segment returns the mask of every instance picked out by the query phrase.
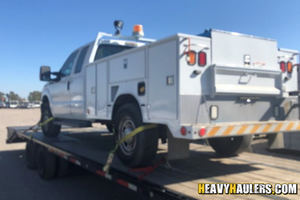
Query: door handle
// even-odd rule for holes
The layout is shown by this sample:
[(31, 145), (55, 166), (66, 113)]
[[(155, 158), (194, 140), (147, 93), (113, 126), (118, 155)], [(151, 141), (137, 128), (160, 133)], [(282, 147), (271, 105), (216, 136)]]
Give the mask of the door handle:
[(67, 84), (67, 90), (71, 89), (70, 88), (70, 81), (68, 81)]

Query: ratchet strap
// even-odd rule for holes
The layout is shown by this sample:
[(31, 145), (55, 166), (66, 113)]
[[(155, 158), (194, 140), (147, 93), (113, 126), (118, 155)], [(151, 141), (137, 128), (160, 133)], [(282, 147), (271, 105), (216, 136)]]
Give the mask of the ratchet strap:
[[(133, 137), (139, 133), (145, 130), (157, 127), (157, 125), (155, 124), (148, 124), (150, 125), (141, 126), (137, 128), (117, 142), (114, 149), (113, 150), (109, 152), (109, 155), (106, 163), (104, 167), (103, 166), (103, 171), (108, 174), (110, 166), (113, 160), (114, 155), (118, 148), (120, 144), (121, 144), (127, 140)], [(115, 132), (114, 130), (113, 128), (113, 132)]]
[(167, 159), (165, 156), (163, 157), (157, 162), (151, 166), (139, 168), (130, 169), (127, 171), (132, 172), (141, 172), (143, 173), (139, 176), (138, 180), (140, 181), (143, 181), (144, 177), (152, 172), (159, 166), (164, 163), (167, 163)]
[[(30, 135), (30, 140), (32, 140), (33, 136), (33, 134), (37, 132), (38, 128), (43, 126), (50, 122), (50, 121), (54, 120), (54, 117), (51, 117), (49, 118), (43, 122), (41, 122), (43, 123), (39, 122), (35, 125), (24, 131), (23, 133), (27, 133), (25, 132), (32, 130), (31, 134)], [(33, 128), (36, 127), (35, 129)]]

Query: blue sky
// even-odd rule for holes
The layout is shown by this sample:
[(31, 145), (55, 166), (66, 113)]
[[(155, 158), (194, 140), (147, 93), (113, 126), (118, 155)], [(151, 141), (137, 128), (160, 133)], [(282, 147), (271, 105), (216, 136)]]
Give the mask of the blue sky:
[(192, 34), (202, 33), (207, 28), (213, 28), (275, 39), (278, 41), (278, 47), (299, 50), (300, 46), (300, 0), (212, 0), (171, 1), (161, 0), (148, 0), (140, 1), (134, 0), (126, 1), (72, 0), (0, 0), (0, 91), (7, 93), (12, 90), (26, 99), (30, 91), (37, 90), (41, 91), (44, 83), (39, 81), (38, 73), (41, 65), (50, 65), (53, 71), (58, 71), (69, 54), (78, 47), (95, 39), (98, 31), (114, 33), (113, 21), (119, 19), (124, 21), (123, 35), (131, 35), (133, 24), (140, 24), (144, 26), (145, 37), (159, 39), (169, 36), (178, 32)]

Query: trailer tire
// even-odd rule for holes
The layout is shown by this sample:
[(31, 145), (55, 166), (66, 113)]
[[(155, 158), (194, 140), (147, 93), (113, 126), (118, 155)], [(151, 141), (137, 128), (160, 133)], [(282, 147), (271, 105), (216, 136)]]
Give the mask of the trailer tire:
[[(59, 135), (61, 127), (61, 125), (57, 125), (53, 123), (53, 120), (42, 126), (42, 128), (43, 134), (48, 137), (57, 137)], [(50, 107), (48, 103), (43, 103), (42, 106), (42, 113), (41, 122), (45, 121), (53, 116), (51, 112)]]
[[(123, 143), (119, 145), (117, 152), (118, 156), (122, 162), (126, 165), (130, 167), (138, 167), (147, 165), (151, 163), (154, 158), (156, 154), (158, 144), (158, 140), (159, 136), (157, 129), (149, 129), (139, 133), (133, 137)], [(123, 137), (137, 128), (144, 125), (141, 114), (138, 108), (132, 104), (125, 104), (119, 109), (117, 113), (114, 121), (115, 127), (115, 135), (117, 142)]]
[(228, 137), (222, 138), (212, 138), (208, 139), (208, 141), (210, 145), (215, 151), (217, 153), (224, 156), (233, 156), (243, 152), (250, 148), (251, 143), (253, 139), (252, 135), (249, 135), (245, 136)]
[(27, 168), (32, 170), (37, 169), (37, 161), (38, 145), (34, 143), (31, 141), (27, 141), (26, 144), (26, 164)]
[(66, 160), (63, 158), (59, 158), (58, 161), (58, 170), (57, 168), (58, 172), (57, 177), (62, 178), (62, 177), (66, 177), (69, 173), (70, 172), (69, 167), (70, 169), (70, 163)]
[(39, 176), (43, 179), (50, 179), (54, 178), (56, 174), (57, 158), (54, 154), (50, 153), (45, 147), (41, 146), (40, 146), (38, 150), (37, 161), (37, 169)]

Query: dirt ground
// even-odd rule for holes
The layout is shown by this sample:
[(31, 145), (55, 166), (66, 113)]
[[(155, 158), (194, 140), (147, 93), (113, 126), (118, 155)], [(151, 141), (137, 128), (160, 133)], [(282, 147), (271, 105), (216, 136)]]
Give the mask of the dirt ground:
[(7, 150), (15, 150), (22, 149), (26, 148), (24, 143), (10, 144), (6, 144), (6, 134), (7, 132), (6, 127), (11, 126), (30, 126), (35, 124), (39, 121), (40, 117), (40, 109), (36, 108), (34, 109), (0, 109), (0, 151)]

